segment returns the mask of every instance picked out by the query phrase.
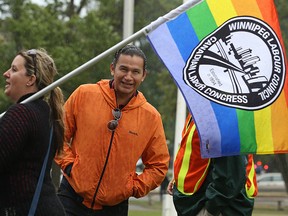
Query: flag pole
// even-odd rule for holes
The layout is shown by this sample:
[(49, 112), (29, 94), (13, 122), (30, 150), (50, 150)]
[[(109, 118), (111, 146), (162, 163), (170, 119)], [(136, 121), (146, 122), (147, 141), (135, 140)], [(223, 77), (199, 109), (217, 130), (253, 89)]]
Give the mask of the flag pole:
[[(184, 98), (179, 88), (177, 88), (177, 96), (176, 111), (175, 128), (174, 133), (175, 131), (174, 140), (173, 157), (172, 178), (174, 178), (174, 161), (176, 157), (177, 151), (181, 142), (182, 136), (182, 130), (184, 126), (186, 118), (186, 103)], [(173, 197), (168, 194), (166, 194), (165, 201), (163, 207), (163, 209), (166, 211), (162, 211), (162, 216), (177, 216), (177, 212), (173, 203)], [(187, 0), (183, 0), (183, 4), (184, 4), (188, 1)]]
[[(62, 84), (71, 78), (88, 69), (94, 65), (102, 59), (119, 49), (135, 40), (140, 37), (147, 34), (165, 22), (175, 18), (180, 14), (185, 11), (189, 8), (204, 0), (191, 0), (183, 4), (172, 10), (165, 15), (160, 17), (156, 20), (150, 23), (150, 24), (136, 32), (132, 35), (121, 41), (115, 45), (111, 47), (97, 56), (80, 66), (64, 76), (60, 78), (48, 86), (34, 94), (28, 98), (20, 103), (24, 103), (32, 101), (44, 95), (58, 86)], [(5, 113), (5, 112), (0, 115), (0, 119)]]

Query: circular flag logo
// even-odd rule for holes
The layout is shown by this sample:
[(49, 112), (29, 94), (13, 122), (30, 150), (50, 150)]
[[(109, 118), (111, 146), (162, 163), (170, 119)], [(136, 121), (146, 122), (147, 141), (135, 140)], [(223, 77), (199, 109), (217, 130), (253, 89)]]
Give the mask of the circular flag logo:
[(187, 61), (183, 70), (183, 74), (185, 83), (206, 98), (222, 105), (248, 110), (258, 110), (270, 105), (275, 101), (281, 92), (284, 84), (285, 76), (285, 65), (283, 53), (281, 46), (276, 34), (271, 27), (261, 20), (251, 17), (236, 17), (227, 21), (213, 32), (204, 38), (194, 50)]

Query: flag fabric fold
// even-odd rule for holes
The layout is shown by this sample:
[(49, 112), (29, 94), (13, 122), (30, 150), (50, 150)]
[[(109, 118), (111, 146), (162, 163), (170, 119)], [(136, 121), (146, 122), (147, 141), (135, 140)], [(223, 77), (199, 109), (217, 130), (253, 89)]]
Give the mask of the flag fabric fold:
[(183, 95), (197, 127), (201, 142), (201, 157), (208, 158), (252, 153), (259, 154), (288, 153), (288, 80), (286, 72), (287, 62), (276, 9), (273, 0), (203, 0), (175, 18), (162, 24), (152, 31), (148, 33), (147, 37), (155, 51), (166, 66)]

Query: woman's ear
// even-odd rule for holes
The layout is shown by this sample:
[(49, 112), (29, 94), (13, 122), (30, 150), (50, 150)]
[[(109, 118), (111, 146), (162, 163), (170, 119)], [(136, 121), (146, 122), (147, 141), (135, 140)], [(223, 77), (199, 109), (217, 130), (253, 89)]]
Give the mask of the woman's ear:
[(30, 76), (29, 75), (29, 79), (27, 83), (26, 82), (26, 86), (32, 86), (36, 83), (36, 79), (37, 79), (35, 75), (34, 74)]

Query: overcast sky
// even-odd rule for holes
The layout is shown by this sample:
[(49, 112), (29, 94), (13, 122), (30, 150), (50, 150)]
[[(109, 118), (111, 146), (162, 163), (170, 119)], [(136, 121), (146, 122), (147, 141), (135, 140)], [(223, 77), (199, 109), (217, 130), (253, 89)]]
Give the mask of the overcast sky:
[[(34, 3), (36, 3), (40, 5), (45, 5), (45, 1), (43, 0), (30, 0)], [(80, 2), (80, 0), (76, 0), (74, 1), (76, 5)]]
[(44, 0), (30, 0), (34, 3), (36, 3), (40, 5), (44, 5)]

